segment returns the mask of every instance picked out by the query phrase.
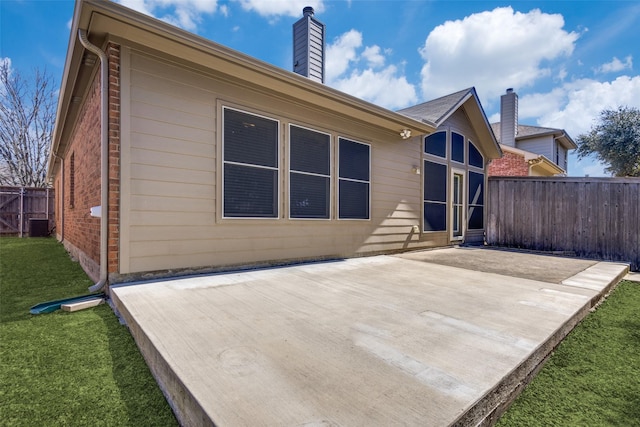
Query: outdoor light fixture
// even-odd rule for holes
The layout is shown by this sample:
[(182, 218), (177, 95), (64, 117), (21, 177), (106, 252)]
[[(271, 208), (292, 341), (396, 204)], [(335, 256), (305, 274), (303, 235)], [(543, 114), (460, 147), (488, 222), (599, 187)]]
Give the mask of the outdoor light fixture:
[(411, 137), (411, 131), (408, 129), (402, 129), (404, 130), (400, 131), (400, 136), (405, 140)]
[(417, 174), (415, 175), (420, 175), (421, 173), (421, 171), (419, 167), (417, 166), (413, 166), (412, 169), (412, 173)]

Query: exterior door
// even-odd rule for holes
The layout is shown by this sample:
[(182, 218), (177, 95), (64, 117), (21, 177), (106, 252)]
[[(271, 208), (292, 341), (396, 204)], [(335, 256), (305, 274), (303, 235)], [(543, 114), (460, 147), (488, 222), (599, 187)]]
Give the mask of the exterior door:
[(464, 176), (464, 172), (453, 170), (451, 184), (452, 182), (451, 224), (451, 240), (462, 240), (464, 235)]

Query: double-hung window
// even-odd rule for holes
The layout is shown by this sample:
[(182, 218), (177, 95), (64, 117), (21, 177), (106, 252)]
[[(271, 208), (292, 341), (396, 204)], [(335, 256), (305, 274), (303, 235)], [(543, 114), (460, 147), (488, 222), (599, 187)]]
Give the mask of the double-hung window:
[(339, 138), (339, 170), (338, 197), (339, 201), (338, 212), (339, 219), (370, 219), (370, 145), (353, 141), (343, 138)]
[(297, 126), (290, 125), (290, 146), (289, 203), (289, 212), (290, 218), (307, 219), (330, 219), (330, 189), (331, 185), (330, 172), (330, 160), (331, 154), (330, 135)]
[(223, 217), (228, 218), (278, 218), (279, 141), (279, 121), (229, 108), (223, 108)]

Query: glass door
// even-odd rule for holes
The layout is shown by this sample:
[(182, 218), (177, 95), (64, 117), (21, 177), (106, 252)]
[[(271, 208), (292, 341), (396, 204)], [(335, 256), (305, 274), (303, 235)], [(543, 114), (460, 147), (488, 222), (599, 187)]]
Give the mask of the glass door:
[(454, 171), (452, 175), (452, 222), (451, 220), (452, 225), (451, 234), (452, 240), (462, 240), (464, 231), (463, 226), (464, 223), (463, 219), (464, 207), (464, 173), (459, 173)]

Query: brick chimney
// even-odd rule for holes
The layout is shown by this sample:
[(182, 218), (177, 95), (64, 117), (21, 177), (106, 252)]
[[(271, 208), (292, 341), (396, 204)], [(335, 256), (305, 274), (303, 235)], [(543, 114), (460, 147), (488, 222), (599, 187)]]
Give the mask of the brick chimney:
[(516, 148), (515, 140), (518, 132), (518, 97), (512, 88), (509, 88), (504, 95), (501, 96), (500, 143), (509, 146)]
[(293, 24), (293, 71), (317, 82), (324, 83), (325, 65), (324, 67), (325, 53), (325, 25), (314, 18), (314, 9), (308, 6), (303, 9), (303, 17)]

